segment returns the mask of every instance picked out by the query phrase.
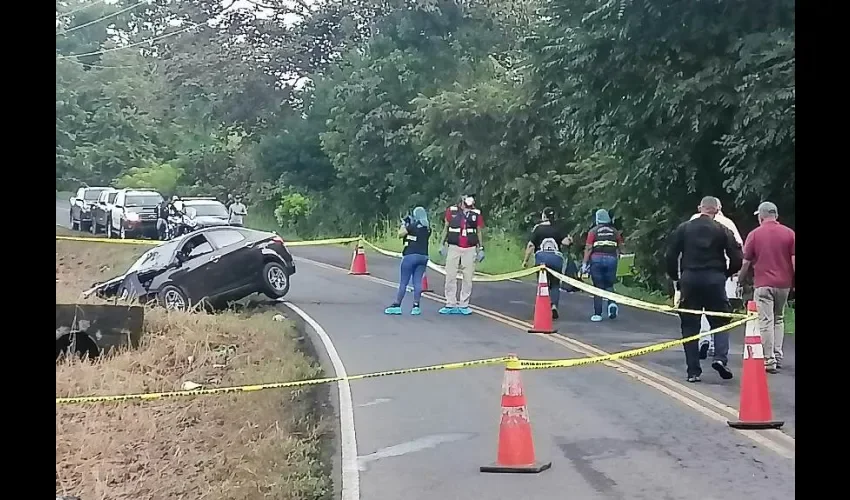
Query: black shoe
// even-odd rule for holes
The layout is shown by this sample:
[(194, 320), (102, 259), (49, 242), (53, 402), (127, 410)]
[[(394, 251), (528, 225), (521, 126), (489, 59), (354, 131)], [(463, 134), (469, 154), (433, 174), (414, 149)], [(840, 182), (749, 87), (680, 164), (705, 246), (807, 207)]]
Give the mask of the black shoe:
[(721, 362), (722, 361), (715, 360), (711, 365), (719, 374), (722, 379), (728, 380), (733, 378), (733, 374), (728, 368), (725, 363)]
[(707, 356), (710, 345), (708, 342), (705, 342), (699, 345), (699, 360), (703, 360), (707, 359)]
[(692, 383), (696, 383), (701, 381), (700, 376), (688, 376), (686, 380), (687, 382)]
[(557, 319), (559, 318), (559, 314), (557, 308), (552, 308), (552, 317), (553, 319)]

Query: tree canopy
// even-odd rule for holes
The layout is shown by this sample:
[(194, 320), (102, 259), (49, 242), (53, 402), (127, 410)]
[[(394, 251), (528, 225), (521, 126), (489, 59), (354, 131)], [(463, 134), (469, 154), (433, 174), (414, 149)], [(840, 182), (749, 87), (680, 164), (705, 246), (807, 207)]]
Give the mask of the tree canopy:
[(73, 188), (78, 184), (149, 185), (162, 189), (220, 196), (241, 191), (254, 206), (263, 207), (302, 234), (360, 234), (418, 204), (437, 211), (467, 189), (474, 190), (491, 223), (509, 232), (527, 231), (527, 216), (550, 204), (576, 230), (587, 229), (593, 210), (606, 206), (617, 214), (644, 278), (656, 284), (660, 278), (659, 254), (671, 229), (690, 215), (703, 195), (716, 195), (745, 228), (755, 205), (766, 198), (777, 203), (793, 227), (795, 206), (795, 6), (793, 1), (675, 0), (250, 0), (239, 2), (212, 0), (96, 1), (68, 0), (56, 3), (56, 133), (57, 188)]

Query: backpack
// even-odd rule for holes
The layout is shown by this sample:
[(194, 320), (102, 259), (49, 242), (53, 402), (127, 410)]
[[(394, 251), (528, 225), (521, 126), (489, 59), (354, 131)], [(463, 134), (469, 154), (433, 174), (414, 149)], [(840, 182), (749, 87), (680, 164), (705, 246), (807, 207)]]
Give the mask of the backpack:
[(540, 251), (547, 252), (559, 252), (560, 250), (559, 246), (555, 239), (550, 237), (543, 239), (540, 245)]

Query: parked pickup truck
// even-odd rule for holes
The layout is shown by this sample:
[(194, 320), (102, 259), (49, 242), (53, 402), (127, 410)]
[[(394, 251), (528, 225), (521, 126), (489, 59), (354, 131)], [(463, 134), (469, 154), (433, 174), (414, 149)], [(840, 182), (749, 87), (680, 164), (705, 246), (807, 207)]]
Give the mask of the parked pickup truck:
[(70, 198), (69, 221), (72, 229), (84, 231), (89, 231), (92, 219), (92, 208), (96, 205), (101, 193), (112, 188), (104, 187), (80, 187), (74, 196)]
[(109, 188), (100, 193), (100, 196), (97, 202), (92, 208), (91, 233), (95, 235), (106, 231), (106, 222), (114, 204), (114, 201), (118, 193), (118, 190)]
[(146, 190), (128, 190), (120, 190), (114, 199), (113, 206), (107, 216), (106, 231), (109, 238), (117, 237), (123, 239), (145, 236), (156, 237), (156, 225), (158, 217), (158, 205), (163, 201), (163, 197), (156, 191)]

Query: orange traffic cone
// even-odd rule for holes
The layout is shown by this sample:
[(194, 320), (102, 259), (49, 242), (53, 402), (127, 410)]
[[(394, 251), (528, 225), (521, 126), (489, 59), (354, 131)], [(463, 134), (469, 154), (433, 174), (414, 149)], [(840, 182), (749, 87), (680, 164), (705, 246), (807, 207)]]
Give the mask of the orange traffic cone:
[(354, 275), (368, 275), (369, 273), (367, 269), (367, 262), (366, 258), (365, 251), (361, 243), (358, 243), (355, 249), (352, 262), (350, 269), (349, 274)]
[(536, 461), (530, 422), (520, 374), (521, 366), (515, 355), (511, 355), (507, 362), (503, 382), (503, 392), (501, 400), (501, 416), (498, 443), (497, 458), (494, 464), (480, 467), (480, 472), (515, 473), (538, 473), (551, 468), (551, 462), (541, 463)]
[(553, 325), (552, 311), (548, 285), (547, 272), (542, 269), (539, 273), (533, 325), (532, 329), (527, 330), (530, 333), (553, 333), (557, 332)]
[(434, 291), (430, 288), (429, 283), (427, 278), (427, 274), (423, 274), (421, 284), (421, 288), (422, 292), (432, 292)]
[[(744, 343), (742, 378), (740, 395), (739, 416), (738, 421), (728, 421), (729, 426), (738, 429), (778, 429), (784, 425), (784, 421), (773, 420), (767, 377), (765, 371), (763, 347), (758, 329), (753, 320), (746, 324)], [(750, 315), (758, 312), (754, 301), (748, 301), (747, 310)]]

